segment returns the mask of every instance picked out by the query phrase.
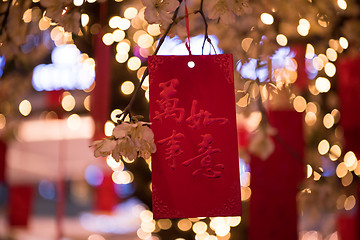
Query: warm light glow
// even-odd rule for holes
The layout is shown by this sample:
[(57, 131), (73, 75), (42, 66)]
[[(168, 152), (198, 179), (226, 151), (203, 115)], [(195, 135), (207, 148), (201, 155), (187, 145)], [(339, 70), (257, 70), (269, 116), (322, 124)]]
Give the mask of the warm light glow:
[(350, 196), (345, 199), (344, 206), (345, 210), (349, 211), (350, 210), (354, 208), (356, 204), (356, 198), (352, 195)]
[(242, 201), (246, 201), (250, 199), (251, 195), (251, 191), (250, 187), (241, 187), (241, 199)]
[[(123, 161), (126, 163), (132, 163), (136, 160), (135, 159), (131, 159), (131, 160), (125, 157), (123, 157)], [(125, 119), (125, 121), (129, 121), (127, 120)]]
[(336, 169), (336, 175), (340, 178), (342, 178), (347, 174), (348, 170), (344, 162), (340, 162), (342, 163), (339, 163)]
[(330, 149), (330, 151), (329, 156), (332, 161), (336, 161), (341, 155), (341, 148), (337, 145), (333, 145)]
[(126, 30), (131, 26), (131, 22), (127, 19), (123, 18), (121, 18), (119, 22), (118, 28), (120, 28), (120, 29), (125, 31)]
[(229, 235), (230, 230), (230, 226), (226, 225), (227, 224), (223, 224), (223, 225), (220, 226), (222, 227), (217, 227), (215, 230), (216, 235), (217, 235), (221, 237), (226, 236), (228, 233)]
[(308, 164), (307, 165), (307, 178), (310, 178), (313, 172), (313, 171), (312, 167)]
[(303, 18), (299, 20), (299, 25), (302, 25), (308, 29), (310, 29), (310, 22), (306, 19)]
[(102, 40), (104, 44), (108, 46), (114, 43), (113, 35), (111, 33), (107, 33), (103, 35)]
[(167, 230), (171, 228), (172, 224), (171, 220), (167, 219), (159, 219), (157, 223), (160, 229), (165, 230)]
[(131, 7), (127, 8), (124, 12), (124, 17), (128, 19), (130, 19), (135, 18), (138, 13), (138, 10), (137, 9), (133, 7)]
[(143, 240), (147, 239), (151, 239), (152, 235), (151, 233), (147, 232), (146, 232), (141, 228), (140, 227), (137, 231), (137, 236), (141, 239), (145, 239)]
[(153, 219), (153, 214), (152, 212), (148, 210), (145, 210), (140, 213), (140, 218), (142, 222), (151, 222)]
[(72, 111), (74, 109), (75, 105), (76, 104), (75, 99), (70, 93), (66, 92), (64, 92), (63, 97), (61, 103), (62, 106), (65, 111)]
[(337, 52), (332, 48), (328, 48), (326, 51), (326, 55), (329, 60), (333, 62), (336, 61), (337, 57)]
[(313, 102), (309, 102), (306, 107), (306, 112), (313, 112), (315, 115), (317, 112), (317, 107), (318, 109), (317, 105)]
[(332, 77), (334, 76), (336, 72), (336, 68), (334, 64), (329, 62), (330, 63), (326, 63), (324, 68), (325, 70), (325, 74), (326, 72), (327, 76)]
[(282, 34), (278, 34), (276, 37), (276, 39), (277, 43), (281, 46), (286, 46), (288, 41), (286, 36)]
[(250, 172), (245, 172), (241, 174), (240, 177), (240, 182), (242, 187), (249, 187), (250, 185)]
[(87, 240), (106, 240), (104, 237), (98, 234), (91, 234), (88, 238)]
[(332, 48), (337, 51), (340, 49), (338, 48), (341, 48), (340, 44), (338, 43), (340, 42), (334, 39), (330, 39), (329, 41), (329, 45), (331, 49)]
[(83, 5), (84, 1), (85, 0), (73, 0), (73, 2), (75, 6), (79, 6)]
[(329, 113), (325, 115), (323, 119), (323, 123), (326, 128), (329, 129), (333, 126), (335, 122), (334, 117), (330, 114)]
[(344, 49), (347, 49), (349, 44), (347, 39), (344, 37), (340, 37), (339, 42), (340, 46)]
[[(152, 233), (154, 230), (155, 232), (156, 226), (155, 220), (153, 220), (149, 222), (142, 222), (141, 225), (141, 229), (146, 233)], [(146, 239), (148, 239), (147, 237)]]
[(209, 233), (205, 232), (201, 233), (195, 235), (195, 240), (209, 240), (209, 236), (210, 237)]
[(313, 173), (314, 175), (314, 179), (313, 177), (314, 181), (316, 181), (320, 180), (321, 176), (322, 175), (317, 172), (315, 170)]
[(40, 30), (43, 31), (44, 31), (50, 27), (50, 22), (51, 24), (50, 20), (45, 17), (44, 17), (40, 19), (38, 25)]
[(312, 64), (314, 68), (318, 71), (322, 70), (322, 69), (324, 66), (324, 61), (319, 57), (314, 57), (312, 61)]
[(149, 100), (149, 90), (148, 88), (145, 92), (145, 97), (147, 100), (148, 102)]
[(238, 226), (239, 225), (241, 221), (241, 217), (239, 216), (235, 216), (237, 217), (225, 217), (225, 221), (229, 226), (234, 227)]
[(31, 22), (32, 18), (32, 9), (30, 9), (32, 8), (28, 9), (24, 12), (23, 16), (23, 20), (26, 24), (27, 23)]
[(124, 165), (122, 161), (116, 162), (116, 160), (110, 155), (109, 155), (106, 160), (107, 165), (113, 169), (115, 171), (122, 171), (124, 169)]
[(247, 52), (250, 47), (253, 40), (252, 38), (244, 38), (241, 43), (241, 45), (244, 51)]
[(358, 176), (360, 176), (360, 161), (359, 159), (357, 166), (354, 170), (354, 173)]
[(134, 56), (135, 57), (131, 57), (128, 61), (127, 65), (130, 70), (135, 71), (141, 67), (141, 61), (138, 57)]
[(91, 108), (89, 107), (91, 106), (90, 103), (91, 103), (90, 100), (90, 95), (86, 97), (85, 96), (84, 102), (85, 103), (83, 103), (86, 110), (89, 111), (90, 111)]
[(329, 91), (331, 87), (331, 85), (330, 81), (326, 78), (322, 77), (318, 77), (316, 80), (315, 85), (317, 90), (322, 93), (325, 93)]
[(88, 24), (90, 19), (88, 15), (86, 14), (81, 14), (81, 23), (84, 28), (87, 24)]
[(111, 136), (114, 128), (115, 128), (115, 126), (113, 122), (109, 121), (107, 121), (104, 126), (104, 132), (106, 136)]
[(190, 220), (186, 219), (181, 219), (177, 224), (178, 228), (182, 231), (186, 231), (190, 230), (192, 226), (192, 222)]
[(137, 41), (138, 45), (142, 48), (147, 48), (151, 47), (154, 41), (153, 37), (147, 34), (143, 34), (140, 36), (139, 37)]
[(272, 15), (268, 13), (262, 13), (260, 17), (261, 21), (265, 24), (267, 25), (271, 25), (274, 21), (274, 19)]
[(118, 16), (112, 16), (114, 17), (110, 18), (109, 22), (109, 26), (112, 28), (118, 28), (120, 24), (121, 20), (122, 19)]
[(2, 114), (0, 114), (0, 130), (5, 128), (6, 124), (6, 117)]
[(69, 129), (74, 130), (78, 130), (81, 126), (81, 119), (79, 115), (77, 114), (74, 114), (70, 115), (67, 119), (67, 124)]
[(193, 226), (192, 228), (194, 232), (194, 233), (199, 234), (206, 232), (207, 228), (207, 224), (205, 222), (199, 221), (200, 222), (196, 222)]
[(123, 30), (117, 29), (111, 34), (113, 35), (113, 39), (115, 42), (119, 42), (123, 40), (125, 37), (125, 32)]
[(124, 41), (120, 42), (119, 42), (116, 47), (116, 51), (119, 53), (128, 53), (130, 51), (130, 47), (129, 43), (128, 43)]
[(340, 9), (345, 10), (346, 10), (347, 6), (347, 2), (344, 0), (337, 0), (337, 3)]
[(140, 81), (146, 69), (146, 67), (144, 66), (140, 68), (137, 72), (137, 77)]
[(305, 116), (305, 121), (307, 125), (312, 126), (316, 123), (317, 119), (316, 114), (312, 112), (307, 112)]
[(341, 180), (342, 185), (345, 187), (349, 186), (353, 181), (353, 174), (351, 172), (347, 172), (347, 173)]
[(302, 36), (307, 36), (309, 32), (309, 28), (305, 25), (299, 24), (297, 27), (297, 32)]
[(293, 102), (294, 109), (298, 112), (302, 112), (305, 111), (307, 105), (306, 102), (305, 98), (304, 98), (301, 96), (296, 96)]
[(123, 94), (128, 95), (132, 93), (134, 91), (135, 87), (133, 83), (134, 82), (129, 81), (125, 81), (121, 86), (121, 90)]
[(121, 114), (123, 112), (119, 109), (114, 109), (111, 113), (110, 115), (111, 119), (113, 122), (117, 122), (118, 118), (116, 116)]
[(149, 34), (153, 36), (157, 36), (161, 34), (160, 28), (159, 24), (150, 24), (149, 26), (148, 24), (147, 30)]
[(114, 171), (112, 175), (112, 179), (114, 183), (119, 184), (127, 184), (132, 182), (133, 180), (133, 176), (131, 172), (127, 171)]
[(355, 152), (350, 151), (348, 152), (344, 155), (344, 163), (348, 169), (350, 171), (354, 170), (356, 168), (357, 164), (357, 159), (354, 153)]
[(306, 48), (306, 52), (305, 56), (307, 59), (311, 59), (313, 58), (315, 54), (315, 50), (313, 46), (311, 44), (307, 44)]
[(329, 61), (326, 55), (322, 54), (319, 54), (318, 57), (322, 60), (323, 64), (324, 65), (328, 63)]
[(318, 151), (321, 155), (325, 155), (329, 150), (330, 149), (330, 145), (328, 141), (325, 139), (323, 139), (318, 145)]
[(19, 112), (24, 116), (28, 116), (31, 112), (32, 108), (31, 103), (27, 100), (23, 100), (19, 105)]
[(127, 52), (123, 53), (124, 52), (118, 52), (115, 56), (116, 61), (120, 63), (125, 63), (127, 61), (129, 56)]

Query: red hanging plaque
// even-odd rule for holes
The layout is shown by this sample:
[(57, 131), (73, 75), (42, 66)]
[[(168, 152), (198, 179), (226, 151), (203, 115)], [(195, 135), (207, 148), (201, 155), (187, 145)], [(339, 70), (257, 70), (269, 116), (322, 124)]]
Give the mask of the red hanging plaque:
[(224, 54), (223, 55), (179, 56), (149, 56), (150, 108), (151, 127), (154, 132), (157, 149), (156, 153), (152, 155), (153, 205), (154, 218), (177, 218), (223, 216), (241, 216), (241, 205), (236, 123), (232, 55)]

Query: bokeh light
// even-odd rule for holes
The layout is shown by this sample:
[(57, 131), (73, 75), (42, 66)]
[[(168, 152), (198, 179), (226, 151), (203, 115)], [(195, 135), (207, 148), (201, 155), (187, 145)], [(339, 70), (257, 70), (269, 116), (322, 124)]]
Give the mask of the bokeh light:
[(32, 108), (31, 104), (28, 100), (24, 99), (26, 100), (21, 101), (19, 105), (19, 112), (24, 116), (28, 116), (31, 112)]
[(267, 25), (271, 25), (274, 21), (274, 19), (272, 15), (268, 13), (262, 13), (260, 17), (261, 21), (265, 24)]

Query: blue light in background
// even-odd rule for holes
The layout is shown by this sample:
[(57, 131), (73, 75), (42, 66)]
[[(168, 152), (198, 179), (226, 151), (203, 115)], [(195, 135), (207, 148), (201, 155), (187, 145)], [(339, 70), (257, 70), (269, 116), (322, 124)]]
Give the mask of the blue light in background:
[(36, 91), (41, 91), (45, 90), (48, 91), (64, 89), (65, 90), (70, 90), (79, 89), (81, 90), (89, 88), (93, 83), (95, 79), (95, 66), (93, 62), (82, 59), (80, 50), (72, 44), (56, 46), (52, 52), (51, 57), (53, 64), (41, 64), (34, 68), (33, 73), (33, 81), (32, 79), (33, 86)]
[[(183, 42), (177, 36), (173, 38), (166, 37), (166, 38), (158, 53), (158, 55), (188, 55), (189, 53)], [(191, 53), (194, 55), (202, 55), (202, 47), (204, 39), (204, 35), (199, 35), (194, 37), (190, 38), (190, 43)], [(218, 40), (215, 36), (211, 35), (209, 37), (215, 49), (217, 54), (223, 53), (222, 52), (222, 50), (218, 48)], [(206, 41), (203, 54), (206, 55), (210, 54), (215, 54), (213, 49), (207, 41)]]
[(329, 158), (322, 157), (321, 159), (322, 161), (322, 165), (323, 173), (321, 175), (325, 177), (329, 177), (335, 175), (336, 171), (336, 163), (332, 161), (329, 160)]
[(0, 78), (3, 74), (3, 73), (6, 61), (5, 56), (0, 56)]
[(122, 198), (126, 198), (131, 196), (135, 191), (135, 187), (130, 183), (128, 184), (114, 184), (115, 192), (118, 197)]
[(44, 198), (49, 200), (53, 200), (55, 197), (55, 191), (56, 193), (55, 184), (53, 183), (45, 180), (41, 180), (38, 186), (38, 188), (39, 194)]
[(94, 165), (91, 165), (87, 167), (85, 173), (85, 178), (89, 185), (93, 186), (97, 186), (101, 185), (104, 179), (104, 174), (100, 168)]
[[(249, 61), (245, 63), (238, 62), (236, 68), (236, 69), (240, 74), (243, 78), (253, 80), (259, 79), (260, 82), (263, 82), (267, 80), (269, 75), (267, 62), (261, 60), (258, 67), (258, 60), (254, 59), (249, 59)], [(272, 70), (282, 68), (286, 68), (291, 64), (290, 61), (291, 58), (295, 57), (295, 53), (291, 51), (290, 47), (282, 47), (277, 50), (271, 58)], [(295, 71), (297, 69), (291, 69)]]

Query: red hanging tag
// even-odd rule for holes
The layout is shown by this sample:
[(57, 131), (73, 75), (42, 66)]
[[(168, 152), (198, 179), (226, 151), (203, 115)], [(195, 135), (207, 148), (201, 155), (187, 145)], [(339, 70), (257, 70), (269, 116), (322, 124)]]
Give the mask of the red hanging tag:
[(241, 216), (241, 204), (237, 139), (233, 75), (232, 55), (228, 54), (223, 55), (179, 56), (149, 56), (150, 100), (150, 109), (151, 127), (154, 132), (157, 149), (156, 153), (152, 155), (153, 205), (154, 218), (177, 218), (223, 216)]

